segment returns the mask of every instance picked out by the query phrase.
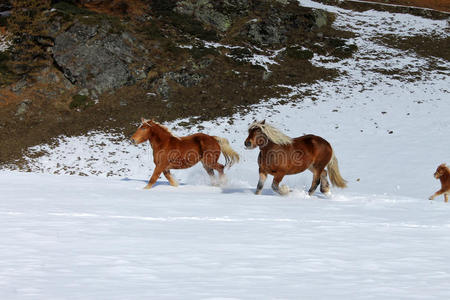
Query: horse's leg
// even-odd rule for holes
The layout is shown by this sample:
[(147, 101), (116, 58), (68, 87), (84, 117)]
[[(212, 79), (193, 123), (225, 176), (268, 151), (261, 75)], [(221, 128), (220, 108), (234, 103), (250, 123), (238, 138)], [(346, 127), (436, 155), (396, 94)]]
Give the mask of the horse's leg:
[(215, 175), (214, 173), (214, 169), (206, 165), (207, 164), (203, 161), (202, 163), (204, 168), (209, 176), (211, 181), (212, 186), (213, 185), (216, 185)]
[(321, 176), (322, 170), (317, 170), (314, 166), (311, 170), (313, 174), (313, 178), (311, 186), (308, 192), (309, 195), (311, 196), (315, 191), (320, 183)]
[(324, 194), (328, 194), (330, 193), (330, 189), (329, 184), (327, 177), (327, 171), (324, 169), (321, 174), (320, 181), (320, 191)]
[(267, 178), (267, 174), (263, 172), (260, 169), (259, 174), (259, 179), (255, 193), (256, 195), (260, 195), (262, 191), (264, 184)]
[(217, 170), (219, 174), (219, 183), (223, 185), (224, 184), (227, 182), (226, 175), (225, 177), (224, 170), (225, 166), (223, 164), (217, 163), (213, 166), (213, 169)]
[(156, 166), (152, 175), (148, 183), (144, 188), (145, 189), (151, 189), (153, 185), (154, 185), (161, 174), (165, 169), (165, 166), (160, 165), (156, 165)]
[(446, 204), (448, 201), (448, 194), (447, 192), (444, 196)]
[(283, 184), (280, 188), (279, 184), (283, 178), (284, 177), (284, 173), (283, 175), (275, 175), (272, 184), (272, 188), (273, 190), (281, 195), (286, 195), (289, 193), (289, 189), (288, 186), (284, 185)]
[(163, 172), (164, 176), (167, 178), (171, 186), (177, 187), (178, 186), (178, 182), (175, 180), (170, 172), (170, 170), (166, 170), (164, 171)]
[(226, 178), (224, 172), (225, 165), (224, 167), (224, 165), (217, 162), (218, 158), (217, 156), (217, 160), (214, 162), (206, 165), (206, 163), (205, 162), (206, 168), (204, 169), (209, 168), (216, 170), (219, 174), (219, 178), (218, 183), (221, 184), (225, 184), (226, 182)]
[(445, 192), (441, 189), (441, 190), (438, 191), (431, 196), (430, 195), (429, 200), (433, 200), (435, 197), (439, 196)]

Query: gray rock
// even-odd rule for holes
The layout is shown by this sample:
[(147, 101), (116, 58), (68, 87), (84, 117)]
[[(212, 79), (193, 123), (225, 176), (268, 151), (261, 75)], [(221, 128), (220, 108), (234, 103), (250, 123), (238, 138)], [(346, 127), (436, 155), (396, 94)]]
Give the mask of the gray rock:
[(254, 19), (246, 23), (240, 31), (240, 35), (253, 44), (272, 47), (272, 46), (285, 44), (290, 36), (294, 36), (300, 32), (309, 32), (315, 29), (328, 25), (328, 16), (326, 11), (301, 7), (297, 4), (291, 1), (273, 1), (269, 6), (263, 2), (258, 2), (256, 10), (260, 15), (258, 19)]
[(133, 50), (132, 43), (135, 39), (128, 33), (117, 34), (111, 33), (110, 25), (106, 24), (96, 25), (89, 25), (80, 23), (76, 23), (66, 31), (56, 36), (53, 51), (53, 56), (56, 63), (63, 71), (65, 76), (71, 83), (83, 88), (95, 91), (97, 95), (105, 91), (118, 88), (125, 85), (131, 84), (142, 78), (141, 72), (145, 68), (145, 73), (151, 68), (152, 63), (145, 61), (139, 61)]
[(88, 96), (89, 94), (89, 90), (86, 88), (82, 89), (78, 92), (79, 95), (84, 96)]
[(315, 20), (315, 25), (318, 27), (316, 28), (320, 28), (327, 25), (328, 21), (327, 14), (325, 11), (318, 9), (313, 10), (313, 12)]
[(26, 99), (19, 104), (15, 115), (18, 116), (20, 116), (24, 114), (28, 111), (29, 107), (32, 102), (31, 100), (27, 99)]
[(150, 87), (154, 87), (157, 94), (161, 96), (165, 101), (169, 98), (172, 87), (180, 86), (185, 87), (192, 87), (197, 85), (207, 76), (197, 73), (184, 69), (177, 72), (169, 72), (165, 73), (162, 77), (156, 80), (152, 83)]
[(247, 37), (254, 43), (262, 45), (269, 45), (280, 44), (286, 42), (287, 38), (286, 34), (287, 32), (286, 28), (280, 25), (280, 22), (274, 21), (276, 22), (266, 21), (262, 21), (255, 23), (251, 23), (248, 25), (248, 29), (246, 33)]
[(156, 81), (156, 92), (165, 100), (167, 100), (169, 98), (170, 94), (170, 87), (166, 78), (167, 77), (164, 77)]
[(218, 30), (222, 32), (226, 31), (231, 27), (232, 21), (230, 17), (215, 9), (214, 5), (214, 1), (205, 0), (193, 1), (179, 1), (175, 9), (176, 12), (181, 14), (194, 16), (199, 22), (205, 23), (214, 27)]
[(16, 93), (17, 93), (21, 92), (23, 88), (27, 86), (27, 80), (25, 78), (21, 78), (23, 79), (20, 79), (17, 83), (12, 86), (11, 90)]
[(186, 70), (183, 70), (179, 72), (171, 72), (167, 73), (167, 76), (174, 81), (181, 85), (185, 87), (190, 87), (198, 85), (202, 80), (205, 76), (197, 73), (192, 73)]

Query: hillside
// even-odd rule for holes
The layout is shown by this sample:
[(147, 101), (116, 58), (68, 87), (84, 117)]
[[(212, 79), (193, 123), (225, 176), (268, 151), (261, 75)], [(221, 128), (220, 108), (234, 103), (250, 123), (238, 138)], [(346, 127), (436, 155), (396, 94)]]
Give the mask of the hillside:
[[(131, 123), (144, 115), (163, 121), (192, 117), (208, 120), (223, 116), (228, 116), (250, 105), (275, 97), (280, 97), (289, 91), (282, 86), (300, 83), (311, 83), (319, 79), (331, 79), (337, 76), (336, 70), (314, 66), (310, 61), (315, 53), (339, 60), (352, 55), (356, 48), (346, 40), (354, 34), (344, 30), (337, 30), (332, 27), (333, 15), (320, 10), (302, 7), (295, 1), (235, 1), (221, 4), (207, 1), (197, 5), (195, 1), (134, 1), (120, 8), (119, 2), (85, 1), (76, 5), (65, 1), (58, 1), (49, 12), (45, 13), (48, 45), (42, 45), (50, 55), (47, 67), (34, 76), (24, 75), (20, 77), (4, 76), (3, 87), (0, 91), (1, 117), (0, 137), (5, 148), (0, 155), (0, 161), (11, 162), (20, 159), (24, 148), (45, 142), (58, 135), (80, 135), (95, 129), (112, 129), (129, 134), (132, 128)], [(3, 65), (8, 66), (7, 54)]]

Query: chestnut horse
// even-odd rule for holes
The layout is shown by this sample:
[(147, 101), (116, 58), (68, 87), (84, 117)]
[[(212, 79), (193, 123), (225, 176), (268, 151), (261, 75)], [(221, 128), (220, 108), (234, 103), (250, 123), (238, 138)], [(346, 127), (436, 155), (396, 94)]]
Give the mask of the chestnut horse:
[(246, 149), (252, 149), (259, 147), (260, 151), (258, 159), (259, 171), (259, 181), (257, 185), (256, 194), (261, 194), (262, 189), (268, 174), (273, 175), (272, 189), (279, 194), (284, 195), (289, 193), (289, 188), (285, 185), (280, 187), (279, 184), (285, 175), (297, 174), (308, 169), (313, 173), (313, 177), (312, 184), (309, 190), (309, 195), (312, 195), (320, 182), (320, 191), (325, 194), (329, 194), (329, 185), (325, 168), (327, 167), (328, 171), (328, 175), (333, 185), (342, 188), (346, 188), (346, 181), (341, 177), (338, 166), (338, 163), (331, 146), (326, 140), (318, 136), (312, 135), (307, 135), (295, 138), (291, 138), (285, 135), (277, 129), (265, 123), (265, 121), (252, 123), (248, 130), (249, 134), (245, 142)]
[(450, 169), (446, 164), (443, 164), (439, 165), (434, 175), (435, 178), (440, 180), (441, 184), (441, 189), (435, 193), (430, 197), (429, 196), (429, 200), (433, 200), (436, 197), (442, 194), (444, 194), (445, 203), (446, 202), (448, 202), (448, 196), (450, 193)]
[[(215, 177), (214, 170), (218, 171), (220, 181), (224, 182), (224, 170), (225, 166), (230, 166), (239, 161), (239, 155), (231, 148), (227, 139), (200, 133), (182, 137), (177, 137), (166, 127), (152, 120), (146, 120), (142, 118), (141, 124), (137, 130), (132, 136), (131, 139), (135, 144), (139, 144), (148, 140), (153, 150), (153, 155), (155, 166), (154, 171), (145, 189), (150, 189), (155, 183), (162, 172), (172, 186), (178, 186), (178, 184), (171, 174), (169, 169), (183, 169), (191, 167), (201, 161), (206, 171), (214, 184)], [(217, 163), (221, 152), (225, 158), (225, 165)]]

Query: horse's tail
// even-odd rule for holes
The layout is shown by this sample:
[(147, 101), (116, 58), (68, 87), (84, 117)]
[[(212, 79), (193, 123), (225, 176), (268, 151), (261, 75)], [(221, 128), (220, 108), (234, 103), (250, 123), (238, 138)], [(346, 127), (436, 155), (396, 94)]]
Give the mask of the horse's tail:
[(233, 164), (239, 162), (239, 156), (231, 147), (228, 140), (225, 138), (214, 136), (214, 137), (218, 143), (221, 149), (221, 151), (225, 158), (225, 166), (231, 167)]
[(333, 151), (331, 160), (330, 161), (327, 166), (328, 173), (331, 183), (335, 186), (340, 187), (338, 188), (343, 188), (347, 187), (347, 182), (341, 175), (339, 170), (338, 163), (337, 159)]

